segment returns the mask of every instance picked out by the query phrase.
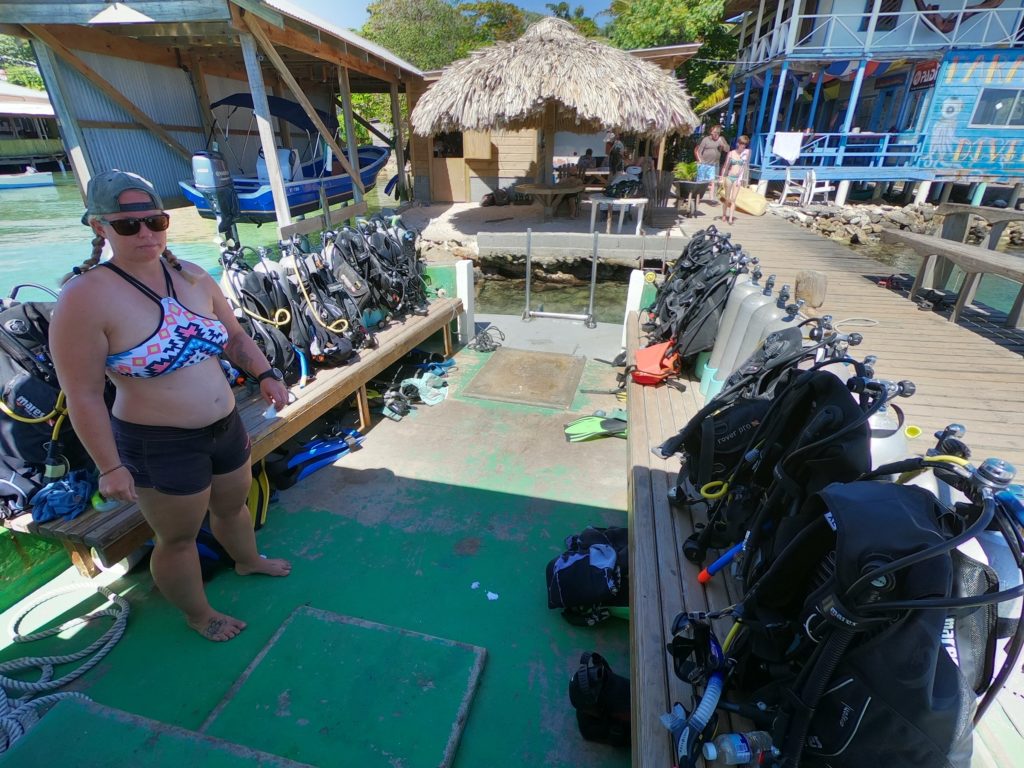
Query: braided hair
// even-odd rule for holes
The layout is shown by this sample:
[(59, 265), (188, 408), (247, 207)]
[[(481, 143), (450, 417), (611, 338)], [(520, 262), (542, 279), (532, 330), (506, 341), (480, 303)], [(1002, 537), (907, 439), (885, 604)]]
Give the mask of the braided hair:
[(80, 275), (96, 266), (99, 262), (105, 242), (105, 238), (97, 234), (92, 241), (92, 252), (89, 258), (84, 261), (80, 266), (73, 267), (72, 270), (61, 278), (60, 283), (61, 287), (74, 277)]
[[(62, 277), (60, 281), (61, 287), (74, 277), (85, 273), (99, 264), (104, 245), (106, 241), (103, 236), (97, 235), (92, 239), (92, 253), (81, 265), (73, 267), (71, 271)], [(183, 268), (183, 266), (169, 248), (165, 248), (162, 254), (163, 259), (190, 284), (196, 284), (196, 276)]]

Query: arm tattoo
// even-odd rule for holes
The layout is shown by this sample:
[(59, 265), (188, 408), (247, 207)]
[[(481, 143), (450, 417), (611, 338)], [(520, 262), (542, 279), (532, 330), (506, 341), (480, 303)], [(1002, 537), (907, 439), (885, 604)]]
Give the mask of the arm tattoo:
[(250, 354), (246, 348), (250, 339), (242, 333), (229, 338), (224, 348), (224, 352), (228, 359), (238, 367), (247, 372), (253, 373), (253, 368), (256, 363), (255, 358)]

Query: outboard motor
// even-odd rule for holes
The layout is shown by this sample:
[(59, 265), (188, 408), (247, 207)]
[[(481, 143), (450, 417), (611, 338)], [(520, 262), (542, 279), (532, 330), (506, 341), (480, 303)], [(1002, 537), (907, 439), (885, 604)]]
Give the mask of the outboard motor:
[(215, 150), (197, 152), (192, 157), (193, 180), (195, 188), (205, 198), (216, 217), (218, 226), (218, 232), (222, 234), (230, 234), (233, 240), (238, 241), (235, 225), (240, 220), (240, 203), (227, 165), (222, 155)]

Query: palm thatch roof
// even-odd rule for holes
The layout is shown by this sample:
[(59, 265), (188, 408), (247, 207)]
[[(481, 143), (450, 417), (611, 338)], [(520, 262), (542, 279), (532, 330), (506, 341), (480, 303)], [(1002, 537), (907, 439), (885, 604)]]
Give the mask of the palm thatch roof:
[(688, 132), (699, 123), (683, 86), (666, 71), (627, 52), (580, 35), (568, 21), (548, 17), (532, 25), (516, 42), (498, 42), (448, 66), (417, 104), (410, 118), (415, 133), (426, 136), (453, 130), (516, 130), (543, 126), (546, 105), (553, 102), (558, 106), (557, 129), (587, 132), (609, 129), (649, 137)]

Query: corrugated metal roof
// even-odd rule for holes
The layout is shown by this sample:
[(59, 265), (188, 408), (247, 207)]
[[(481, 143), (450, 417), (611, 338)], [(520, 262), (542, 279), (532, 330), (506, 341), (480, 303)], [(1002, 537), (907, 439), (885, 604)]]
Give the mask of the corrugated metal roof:
[[(289, 0), (263, 0), (265, 5), (293, 18), (319, 28), (344, 41), (418, 76), (422, 76), (423, 72), (412, 64), (402, 59), (385, 48), (369, 41), (352, 31), (333, 24), (298, 6)], [(339, 2), (338, 7), (343, 11), (345, 4)]]
[(18, 115), (44, 117), (54, 117), (54, 112), (46, 92), (20, 86), (4, 81), (0, 81), (0, 114)]
[(46, 117), (54, 117), (54, 112), (52, 107), (48, 100), (42, 103), (38, 102), (31, 102), (14, 100), (0, 99), (0, 114), (7, 115), (23, 116)]

